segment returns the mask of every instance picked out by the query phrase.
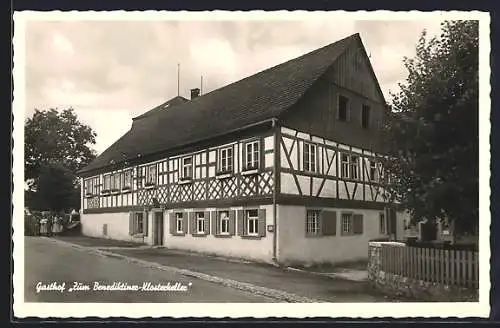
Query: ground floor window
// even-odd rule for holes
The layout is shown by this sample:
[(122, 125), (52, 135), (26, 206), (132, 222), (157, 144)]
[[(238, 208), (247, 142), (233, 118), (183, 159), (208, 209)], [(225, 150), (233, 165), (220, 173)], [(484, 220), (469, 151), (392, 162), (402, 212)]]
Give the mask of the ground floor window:
[(219, 230), (220, 234), (229, 234), (229, 212), (227, 211), (222, 211), (220, 212), (219, 213)]
[(312, 236), (316, 236), (318, 235), (320, 230), (319, 227), (320, 215), (319, 211), (315, 210), (308, 210), (306, 216), (306, 234)]
[(147, 219), (144, 212), (131, 212), (130, 215), (129, 229), (129, 233), (130, 235), (141, 234), (146, 234), (147, 230), (146, 223), (147, 225), (146, 219)]
[(179, 233), (183, 233), (183, 213), (177, 213), (175, 214), (176, 222), (176, 232)]
[(247, 225), (247, 235), (254, 236), (258, 235), (259, 232), (258, 229), (259, 224), (258, 223), (259, 219), (258, 214), (258, 210), (254, 209), (256, 210), (248, 210), (246, 211)]
[(200, 234), (204, 234), (205, 232), (205, 219), (204, 214), (203, 212), (200, 212), (196, 213), (196, 221), (197, 233)]
[(344, 235), (348, 235), (351, 234), (352, 230), (352, 214), (348, 213), (343, 213), (341, 217), (342, 217), (342, 224), (341, 229), (342, 227), (342, 232)]

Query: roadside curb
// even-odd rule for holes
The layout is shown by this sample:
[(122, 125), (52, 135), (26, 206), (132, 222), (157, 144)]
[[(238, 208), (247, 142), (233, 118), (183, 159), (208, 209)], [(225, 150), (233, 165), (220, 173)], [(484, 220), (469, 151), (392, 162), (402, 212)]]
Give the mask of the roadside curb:
[(174, 273), (180, 274), (184, 276), (191, 277), (215, 283), (227, 287), (229, 287), (274, 299), (284, 302), (295, 303), (322, 303), (323, 301), (309, 298), (278, 290), (254, 285), (249, 283), (241, 282), (235, 280), (223, 278), (185, 269), (163, 265), (159, 263), (142, 260), (136, 258), (98, 249), (94, 247), (88, 247), (75, 244), (65, 241), (44, 237), (40, 237), (57, 244), (93, 254), (103, 257), (107, 257), (118, 258), (127, 262), (136, 264), (144, 267), (157, 269)]

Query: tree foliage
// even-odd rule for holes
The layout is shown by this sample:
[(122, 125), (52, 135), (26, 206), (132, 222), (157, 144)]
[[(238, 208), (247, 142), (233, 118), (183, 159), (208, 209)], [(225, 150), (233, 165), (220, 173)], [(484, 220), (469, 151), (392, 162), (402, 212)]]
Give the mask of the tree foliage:
[(70, 203), (75, 203), (74, 190), (79, 187), (76, 177), (77, 171), (92, 161), (96, 155), (91, 147), (95, 142), (96, 133), (88, 126), (79, 121), (73, 109), (69, 108), (59, 111), (53, 109), (41, 111), (36, 109), (33, 116), (25, 121), (25, 179), (29, 187), (29, 191), (27, 201), (29, 206), (44, 210), (55, 209), (68, 202), (66, 195), (71, 199)]
[(414, 220), (425, 218), (432, 220), (445, 218), (455, 221), (458, 229), (471, 230), (477, 226), (478, 214), (478, 188), (479, 184), (478, 155), (479, 140), (478, 135), (478, 62), (478, 21), (449, 21), (443, 23), (441, 36), (428, 39), (424, 30), (416, 46), (416, 57), (403, 59), (408, 75), (406, 82), (400, 85), (400, 92), (394, 95), (392, 101), (392, 114), (385, 129), (385, 142), (388, 147), (390, 160), (385, 161), (384, 165), (389, 175), (398, 177), (388, 187), (393, 199), (397, 199), (404, 207), (410, 211)]

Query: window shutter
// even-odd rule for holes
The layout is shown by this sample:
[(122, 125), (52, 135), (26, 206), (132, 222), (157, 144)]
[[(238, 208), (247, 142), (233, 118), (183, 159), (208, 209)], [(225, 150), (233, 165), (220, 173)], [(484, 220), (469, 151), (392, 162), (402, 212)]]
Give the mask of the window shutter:
[(241, 160), (242, 166), (242, 170), (245, 171), (247, 167), (247, 160), (246, 156), (247, 152), (247, 145), (248, 144), (244, 143), (242, 145), (242, 162)]
[(337, 220), (337, 213), (334, 211), (322, 211), (320, 216), (321, 234), (325, 236), (335, 236), (336, 234)]
[(392, 228), (391, 231), (392, 234), (396, 234), (397, 230), (396, 225), (396, 212), (395, 208), (390, 208), (391, 227)]
[(259, 170), (263, 170), (265, 167), (264, 147), (264, 145), (263, 138), (260, 138), (258, 143), (259, 157), (259, 163), (258, 168)]
[(237, 224), (238, 234), (239, 236), (243, 236), (245, 231), (244, 224), (245, 220), (244, 219), (244, 211), (242, 210), (238, 210), (237, 213)]
[(177, 233), (176, 221), (175, 214), (172, 212), (173, 213), (169, 213), (169, 217), (170, 233), (173, 235)]
[(213, 235), (217, 235), (219, 230), (217, 222), (217, 213), (216, 211), (212, 211), (210, 212), (211, 216), (211, 232)]
[(134, 227), (134, 212), (129, 212), (129, 235), (133, 235)]
[(258, 232), (260, 237), (265, 237), (266, 235), (266, 210), (264, 209), (259, 209), (258, 212)]
[(220, 154), (219, 154), (221, 150), (222, 149), (216, 149), (215, 152), (216, 168), (216, 174), (219, 174), (221, 172), (220, 159)]
[(232, 211), (229, 211), (229, 234), (231, 235), (235, 235), (235, 216), (236, 212), (234, 210), (230, 210)]
[[(144, 211), (143, 214), (143, 234), (144, 236), (148, 236), (148, 212)], [(152, 211), (151, 213), (153, 213)]]
[(196, 234), (196, 225), (194, 212), (189, 212), (188, 215), (188, 220), (190, 227), (190, 232), (192, 235)]
[(185, 213), (183, 213), (182, 220), (182, 225), (183, 233), (186, 234), (188, 233), (188, 224), (189, 224)]
[(211, 224), (210, 217), (210, 213), (209, 211), (205, 211), (204, 213), (205, 227), (204, 225), (205, 230), (205, 234), (210, 234)]
[(363, 215), (361, 214), (354, 214), (353, 217), (353, 234), (357, 235), (362, 234), (363, 234)]

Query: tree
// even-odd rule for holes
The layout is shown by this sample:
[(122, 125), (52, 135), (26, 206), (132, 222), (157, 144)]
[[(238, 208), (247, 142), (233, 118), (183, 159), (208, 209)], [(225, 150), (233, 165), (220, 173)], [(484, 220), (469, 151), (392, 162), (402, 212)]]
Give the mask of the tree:
[(409, 73), (406, 82), (400, 85), (400, 92), (392, 96), (392, 112), (384, 130), (385, 142), (388, 148), (388, 159), (383, 163), (388, 177), (398, 177), (385, 184), (393, 200), (397, 200), (411, 213), (414, 222), (424, 218), (434, 222), (444, 218), (455, 222), (457, 232), (474, 230), (478, 224), (479, 179), (478, 158), (479, 139), (478, 134), (478, 21), (447, 21), (442, 24), (442, 34), (427, 41), (425, 30), (416, 46), (416, 55), (413, 59), (405, 58), (404, 64)]
[[(73, 109), (69, 108), (59, 111), (52, 109), (44, 111), (36, 110), (33, 116), (25, 121), (25, 178), (29, 188), (27, 200), (29, 205), (37, 208), (52, 209), (59, 206), (53, 200), (53, 196), (65, 197), (57, 191), (52, 191), (51, 188), (59, 188), (70, 195), (79, 185), (76, 177), (77, 171), (92, 161), (96, 155), (91, 145), (95, 144), (96, 133), (88, 126), (79, 121)], [(71, 180), (71, 188), (67, 183)]]

